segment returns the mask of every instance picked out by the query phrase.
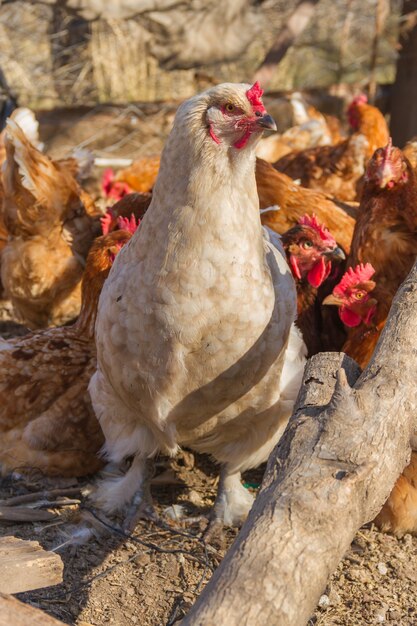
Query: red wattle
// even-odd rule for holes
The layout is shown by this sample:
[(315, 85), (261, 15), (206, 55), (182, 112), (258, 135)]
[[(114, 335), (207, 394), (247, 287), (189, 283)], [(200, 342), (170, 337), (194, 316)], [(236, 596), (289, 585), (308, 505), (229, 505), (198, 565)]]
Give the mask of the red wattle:
[(251, 131), (248, 129), (245, 133), (239, 140), (234, 143), (234, 147), (238, 149), (240, 149), (244, 147), (249, 139), (251, 134)]
[(296, 257), (295, 258), (292, 254), (290, 257), (290, 263), (293, 273), (294, 274), (296, 278), (301, 279), (301, 275)]
[(373, 305), (368, 311), (364, 319), (364, 322), (368, 325), (369, 325), (372, 318), (376, 311), (376, 305)]
[(354, 327), (360, 324), (362, 320), (360, 316), (349, 309), (345, 307), (341, 307), (339, 310), (339, 315), (342, 321), (346, 326), (350, 327)]
[(221, 141), (215, 134), (213, 130), (211, 124), (209, 127), (209, 133), (211, 137), (216, 144), (220, 144), (221, 142)]
[(318, 288), (322, 283), (328, 275), (330, 270), (327, 266), (323, 258), (320, 259), (312, 268), (308, 273), (307, 276), (308, 281), (313, 287)]

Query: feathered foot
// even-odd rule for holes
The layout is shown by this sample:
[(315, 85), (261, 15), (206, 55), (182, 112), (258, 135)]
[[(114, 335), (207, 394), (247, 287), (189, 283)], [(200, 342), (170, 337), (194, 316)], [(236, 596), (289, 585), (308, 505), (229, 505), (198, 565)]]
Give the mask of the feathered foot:
[(128, 532), (132, 532), (140, 519), (145, 519), (156, 522), (159, 522), (159, 517), (154, 507), (150, 490), (150, 479), (153, 473), (153, 464), (148, 461), (143, 482), (134, 495), (130, 505), (128, 508), (123, 524), (123, 529)]
[[(248, 490), (244, 488), (241, 482), (241, 476), (240, 472), (230, 473), (227, 467), (223, 467), (221, 471), (217, 496), (212, 510), (210, 514), (208, 524), (203, 534), (203, 538), (208, 542), (212, 542), (215, 539), (223, 539), (223, 526), (235, 526), (239, 527), (243, 524), (255, 500)], [(193, 522), (200, 521), (199, 518), (193, 518)]]
[(253, 504), (254, 499), (251, 493), (242, 486), (240, 472), (230, 473), (227, 467), (223, 467), (221, 471), (217, 496), (213, 508), (211, 516), (213, 520), (221, 520), (225, 526), (241, 526), (245, 520)]
[(153, 471), (153, 462), (137, 455), (134, 458), (130, 467), (125, 474), (120, 477), (114, 477), (106, 478), (99, 483), (96, 490), (91, 496), (91, 500), (94, 506), (109, 514), (120, 511), (125, 513), (123, 528), (131, 532), (139, 519), (146, 519), (157, 520), (157, 515), (153, 507), (149, 484)]

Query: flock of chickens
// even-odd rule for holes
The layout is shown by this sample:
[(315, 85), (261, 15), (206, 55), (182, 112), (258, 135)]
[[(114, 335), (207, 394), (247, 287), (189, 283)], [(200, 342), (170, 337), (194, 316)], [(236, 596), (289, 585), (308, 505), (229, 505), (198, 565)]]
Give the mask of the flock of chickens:
[[(3, 473), (38, 468), (47, 475), (84, 476), (103, 467), (103, 454), (116, 465), (133, 458), (126, 474), (99, 482), (94, 496), (96, 505), (111, 513), (122, 508), (131, 527), (139, 515), (152, 514), (148, 485), (150, 458), (160, 451), (173, 455), (181, 445), (212, 455), (222, 467), (213, 520), (228, 524), (241, 524), (253, 501), (240, 482), (240, 472), (264, 462), (285, 429), (300, 383), (306, 357), (321, 351), (344, 351), (363, 367), (367, 366), (386, 320), (394, 296), (417, 257), (417, 149), (412, 141), (402, 149), (392, 146), (384, 116), (361, 95), (348, 106), (349, 135), (344, 137), (340, 122), (304, 105), (298, 93), (291, 97), (296, 125), (284, 133), (261, 140), (262, 132), (275, 126), (264, 106), (260, 86), (224, 84), (197, 95), (180, 106), (162, 156), (140, 159), (124, 170), (103, 172), (102, 189), (110, 207), (104, 215), (82, 185), (83, 165), (77, 157), (54, 162), (41, 151), (30, 114), (17, 108), (0, 136), (1, 179), (0, 251), (2, 297), (12, 302), (14, 314), (31, 332), (21, 337), (0, 340), (0, 465)], [(376, 519), (381, 528), (400, 534), (417, 531), (417, 451)]]

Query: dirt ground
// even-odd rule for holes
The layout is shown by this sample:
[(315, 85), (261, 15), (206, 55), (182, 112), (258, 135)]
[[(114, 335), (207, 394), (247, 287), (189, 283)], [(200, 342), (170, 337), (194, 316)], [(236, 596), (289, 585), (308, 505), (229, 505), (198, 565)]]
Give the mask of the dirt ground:
[[(217, 468), (207, 457), (183, 452), (176, 460), (158, 459), (152, 490), (157, 510), (164, 521), (163, 525), (142, 521), (128, 539), (120, 532), (117, 520), (111, 520), (111, 527), (100, 526), (102, 535), (81, 546), (68, 543), (72, 532), (83, 516), (89, 516), (88, 501), (81, 495), (48, 508), (57, 514), (52, 522), (12, 523), (0, 522), (0, 534), (38, 540), (44, 548), (57, 550), (64, 562), (64, 581), (61, 585), (17, 595), (20, 599), (42, 609), (69, 625), (118, 626), (171, 626), (180, 620), (192, 605), (236, 536), (237, 529), (227, 529), (223, 542), (207, 547), (200, 538), (202, 526), (198, 522), (188, 525), (182, 519), (206, 513), (214, 500), (217, 483)], [(417, 626), (417, 539), (408, 535), (401, 539), (379, 533), (371, 525), (358, 532), (350, 549), (329, 581), (309, 626), (359, 626), (387, 623), (403, 626)], [(48, 151), (56, 157), (64, 156), (75, 144), (93, 149), (98, 156), (135, 157), (159, 152), (170, 126), (175, 107), (167, 104), (161, 110), (157, 105), (144, 107), (104, 107), (89, 111), (44, 113), (40, 115), (42, 139), (46, 142)], [(84, 487), (87, 481), (69, 480), (49, 480), (34, 473), (29, 477), (16, 476), (0, 479), (0, 498), (4, 499), (46, 489)], [(13, 323), (13, 314), (6, 305), (0, 305), (0, 335), (7, 337), (20, 334), (25, 330)], [(255, 493), (262, 479), (262, 469), (245, 474), (246, 486)]]
[[(64, 562), (64, 584), (17, 595), (20, 599), (43, 610), (70, 625), (117, 626), (170, 626), (179, 621), (189, 609), (236, 536), (237, 529), (227, 529), (223, 542), (206, 547), (200, 539), (202, 524), (187, 525), (182, 522), (181, 516), (191, 517), (206, 513), (215, 496), (217, 476), (216, 467), (206, 457), (184, 452), (174, 461), (162, 458), (158, 460), (156, 474), (164, 482), (177, 480), (178, 484), (153, 485), (152, 490), (157, 510), (164, 522), (162, 527), (150, 522), (140, 522), (129, 539), (121, 535), (117, 521), (112, 520), (113, 529), (108, 532), (102, 527), (103, 535), (83, 545), (65, 544), (80, 521), (80, 511), (89, 510), (87, 501), (81, 496), (81, 502), (48, 509), (56, 512), (57, 518), (51, 522), (38, 522), (19, 524), (2, 523), (0, 533), (39, 541), (44, 548), (57, 550)], [(362, 626), (387, 622), (400, 626), (415, 626), (417, 622), (417, 540), (409, 535), (400, 540), (367, 527), (358, 532), (350, 549), (332, 577), (320, 600), (316, 613), (309, 621), (309, 626)], [(82, 485), (76, 480), (48, 480), (35, 474), (28, 478), (18, 477), (3, 479), (0, 494), (1, 499), (49, 488), (71, 488)], [(253, 490), (262, 478), (262, 470), (245, 474), (246, 485)]]

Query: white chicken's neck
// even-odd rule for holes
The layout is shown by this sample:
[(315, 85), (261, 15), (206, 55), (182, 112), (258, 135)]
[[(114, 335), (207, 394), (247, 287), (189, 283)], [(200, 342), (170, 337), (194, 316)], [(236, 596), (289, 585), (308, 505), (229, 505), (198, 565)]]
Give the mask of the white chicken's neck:
[[(208, 134), (206, 128), (179, 128), (177, 123), (167, 142), (162, 156), (160, 171), (153, 193), (153, 200), (141, 227), (145, 230), (154, 229), (155, 238), (164, 237), (173, 242), (176, 257), (181, 256), (183, 249), (194, 245), (196, 256), (207, 246), (223, 241), (222, 252), (233, 259), (239, 251), (253, 260), (258, 257), (260, 263), (264, 263), (264, 250), (255, 175), (255, 155), (251, 140), (244, 149), (239, 150), (216, 144)], [(236, 240), (240, 240), (243, 244), (235, 248)]]

